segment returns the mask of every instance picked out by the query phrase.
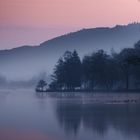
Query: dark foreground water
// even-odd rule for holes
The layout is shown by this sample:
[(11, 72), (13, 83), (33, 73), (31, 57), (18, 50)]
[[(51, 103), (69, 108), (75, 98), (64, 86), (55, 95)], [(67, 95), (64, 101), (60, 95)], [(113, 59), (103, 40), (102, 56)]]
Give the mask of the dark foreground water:
[(65, 97), (60, 94), (56, 95), (54, 93), (50, 94), (40, 93), (36, 93), (32, 91), (11, 91), (1, 91), (0, 94), (0, 140), (140, 140), (140, 105), (103, 105), (88, 103), (83, 102), (83, 97)]

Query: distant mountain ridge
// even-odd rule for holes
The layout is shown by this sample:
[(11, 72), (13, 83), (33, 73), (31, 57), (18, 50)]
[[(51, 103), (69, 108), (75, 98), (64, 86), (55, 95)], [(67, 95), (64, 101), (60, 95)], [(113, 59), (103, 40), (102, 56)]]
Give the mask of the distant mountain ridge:
[(18, 79), (18, 80), (22, 79), (26, 80), (43, 72), (48, 72), (46, 73), (51, 74), (52, 70), (58, 59), (66, 50), (72, 50), (76, 49), (81, 57), (81, 58), (85, 55), (91, 53), (96, 50), (103, 49), (108, 52), (112, 49), (116, 51), (120, 51), (122, 49), (126, 47), (133, 47), (134, 44), (139, 40), (140, 40), (140, 23), (133, 23), (135, 24), (122, 25), (118, 25), (112, 28), (106, 27), (87, 29), (85, 29), (75, 32), (60, 36), (50, 40), (44, 42), (37, 46), (24, 46), (17, 48), (16, 48), (9, 50), (1, 50), (0, 53), (0, 75), (6, 76), (9, 79), (14, 80)]

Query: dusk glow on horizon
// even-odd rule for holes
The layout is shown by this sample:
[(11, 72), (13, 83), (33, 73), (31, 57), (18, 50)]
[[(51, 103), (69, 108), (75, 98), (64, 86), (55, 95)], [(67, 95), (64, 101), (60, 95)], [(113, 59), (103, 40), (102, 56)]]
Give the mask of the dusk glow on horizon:
[(133, 22), (140, 22), (140, 4), (139, 0), (108, 0), (104, 1), (98, 0), (57, 0), (1, 0), (0, 3), (0, 49), (3, 49), (17, 47), (23, 45), (37, 45), (40, 43), (49, 39), (65, 33), (78, 30), (84, 28), (91, 28), (103, 26), (114, 26), (117, 24), (127, 24)]

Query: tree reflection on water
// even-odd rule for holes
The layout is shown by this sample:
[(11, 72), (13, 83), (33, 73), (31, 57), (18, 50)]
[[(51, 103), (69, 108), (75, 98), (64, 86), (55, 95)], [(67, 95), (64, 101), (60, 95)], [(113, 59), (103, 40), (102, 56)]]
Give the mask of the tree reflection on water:
[(108, 105), (86, 104), (78, 103), (71, 101), (72, 102), (67, 102), (63, 100), (58, 100), (57, 103), (57, 109), (56, 107), (57, 117), (60, 124), (68, 133), (73, 133), (73, 131), (75, 135), (77, 134), (81, 124), (83, 124), (83, 127), (87, 129), (93, 130), (95, 132), (99, 133), (100, 135), (104, 135), (110, 127), (112, 127), (117, 130), (124, 134), (129, 136), (130, 135), (138, 136), (140, 139), (140, 119), (139, 121), (140, 116), (140, 112), (139, 105)]

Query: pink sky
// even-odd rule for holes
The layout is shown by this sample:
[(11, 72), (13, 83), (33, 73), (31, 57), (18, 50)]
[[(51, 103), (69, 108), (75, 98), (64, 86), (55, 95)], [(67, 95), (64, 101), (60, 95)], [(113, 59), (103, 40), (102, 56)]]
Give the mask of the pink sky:
[(125, 24), (136, 21), (140, 21), (140, 2), (137, 0), (0, 0), (0, 49), (15, 47), (20, 46), (26, 44), (38, 44), (42, 42), (55, 36), (63, 34), (67, 32), (78, 30), (82, 28), (89, 28), (103, 26), (113, 26), (117, 24)]

